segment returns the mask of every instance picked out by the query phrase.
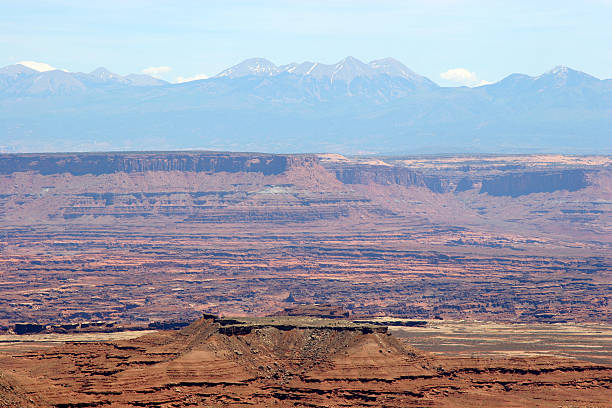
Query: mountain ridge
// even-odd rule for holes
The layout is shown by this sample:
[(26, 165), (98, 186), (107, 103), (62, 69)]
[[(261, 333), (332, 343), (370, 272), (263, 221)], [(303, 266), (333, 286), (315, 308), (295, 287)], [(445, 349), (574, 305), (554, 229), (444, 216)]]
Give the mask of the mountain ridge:
[[(158, 86), (168, 84), (168, 82), (143, 74), (131, 74), (124, 76), (114, 73), (103, 67), (99, 67), (88, 73), (78, 72), (71, 72), (57, 69), (46, 71), (38, 71), (20, 64), (15, 64), (0, 68), (0, 93), (14, 93), (20, 91), (31, 94), (44, 93), (53, 93), (59, 91), (83, 91), (101, 84), (136, 86)], [(36, 85), (31, 88), (26, 85), (28, 81)], [(41, 82), (47, 83), (47, 87), (42, 86)]]
[(386, 58), (365, 63), (348, 56), (335, 64), (308, 62), (277, 65), (263, 58), (248, 59), (210, 78), (174, 84), (145, 75), (133, 74), (122, 76), (101, 67), (89, 73), (73, 73), (58, 70), (39, 72), (17, 65), (0, 68), (0, 152), (46, 151), (199, 149), (277, 152), (398, 153), (447, 153), (470, 152), (505, 153), (521, 152), (593, 153), (612, 152), (612, 80), (603, 80), (561, 65), (539, 75), (512, 74), (495, 83), (474, 87), (441, 87), (426, 77), (417, 74), (397, 60)]
[[(396, 59), (389, 57), (375, 60), (365, 63), (351, 56), (348, 56), (334, 64), (327, 64), (307, 61), (299, 63), (295, 62), (278, 66), (268, 59), (257, 57), (247, 59), (218, 73), (218, 74), (208, 78), (189, 81), (183, 83), (206, 81), (222, 78), (228, 78), (233, 79), (251, 76), (276, 76), (284, 74), (291, 74), (299, 77), (328, 78), (332, 81), (337, 80), (343, 80), (349, 82), (357, 78), (384, 75), (391, 77), (396, 77), (425, 84), (429, 87), (442, 87), (434, 81), (413, 71)], [(138, 86), (145, 86), (178, 85), (144, 74), (130, 74), (123, 76), (112, 72), (104, 67), (99, 67), (88, 73), (64, 71), (65, 70), (38, 71), (20, 64), (0, 67), (0, 77), (5, 76), (17, 77), (33, 75), (38, 76), (43, 75), (48, 72), (63, 72), (73, 77), (106, 82), (114, 82)], [(498, 84), (512, 77), (518, 76), (536, 81), (548, 78), (554, 78), (559, 82), (580, 77), (584, 80), (605, 82), (612, 81), (612, 79), (601, 79), (563, 65), (559, 65), (539, 75), (535, 76), (517, 73), (510, 74), (498, 81), (489, 84), (474, 86), (479, 87)], [(458, 88), (462, 86), (451, 87), (446, 88)]]

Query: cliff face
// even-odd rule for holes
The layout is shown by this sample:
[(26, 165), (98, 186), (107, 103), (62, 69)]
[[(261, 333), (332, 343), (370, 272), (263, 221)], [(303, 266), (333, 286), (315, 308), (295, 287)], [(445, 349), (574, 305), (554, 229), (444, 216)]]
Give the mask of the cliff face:
[(394, 166), (372, 165), (360, 165), (356, 166), (339, 166), (332, 169), (338, 180), (345, 184), (365, 184), (374, 183), (384, 185), (389, 185), (393, 184), (405, 186), (425, 187), (434, 192), (444, 193), (449, 191), (449, 181), (436, 175), (424, 175), (420, 172), (407, 168)]
[[(343, 184), (361, 184), (400, 185), (410, 187), (424, 187), (435, 193), (461, 192), (475, 188), (476, 181), (470, 176), (463, 176), (458, 172), (441, 172), (427, 173), (404, 167), (396, 166), (372, 165), (336, 165), (329, 168)], [(567, 169), (563, 170), (541, 171), (525, 170), (508, 174), (496, 175), (479, 175), (482, 182), (482, 186), (479, 192), (495, 196), (509, 196), (516, 197), (533, 193), (552, 192), (562, 190), (577, 191), (590, 185), (588, 174), (590, 170), (578, 169)]]
[(367, 184), (371, 183), (384, 184), (395, 184), (407, 186), (425, 186), (425, 182), (422, 174), (405, 168), (386, 166), (364, 165), (358, 166), (344, 166), (333, 169), (338, 180), (345, 184)]
[(134, 153), (49, 154), (0, 155), (0, 174), (10, 174), (16, 172), (34, 171), (44, 175), (67, 173), (74, 175), (83, 175), (90, 174), (95, 175), (110, 174), (120, 172), (130, 173), (152, 171), (213, 172), (225, 172), (233, 173), (242, 172), (259, 172), (265, 175), (275, 175), (284, 173), (290, 166), (311, 164), (317, 159), (311, 156), (272, 155), (248, 153), (169, 152), (167, 153)]
[(560, 190), (575, 191), (579, 190), (588, 186), (589, 182), (586, 170), (576, 169), (572, 170), (548, 171), (515, 173), (507, 174), (483, 180), (480, 193), (487, 193), (493, 196), (507, 196), (516, 197), (533, 193), (552, 192)]

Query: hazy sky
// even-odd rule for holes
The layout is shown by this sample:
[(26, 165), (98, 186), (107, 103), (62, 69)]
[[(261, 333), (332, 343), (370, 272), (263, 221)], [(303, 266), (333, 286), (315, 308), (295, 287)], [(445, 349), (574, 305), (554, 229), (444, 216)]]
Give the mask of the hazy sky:
[(98, 1), (74, 0), (0, 0), (0, 66), (23, 61), (37, 61), (67, 70), (88, 72), (101, 65), (117, 73), (149, 72), (168, 80), (214, 74), (249, 57), (262, 56), (278, 64), (307, 60), (334, 63), (349, 54), (364, 61), (390, 56), (398, 59), (415, 71), (443, 85), (496, 81), (515, 71), (535, 75), (559, 65), (566, 65), (602, 78), (612, 78), (612, 0), (506, 0), (300, 0), (203, 0), (199, 1), (111, 0)]

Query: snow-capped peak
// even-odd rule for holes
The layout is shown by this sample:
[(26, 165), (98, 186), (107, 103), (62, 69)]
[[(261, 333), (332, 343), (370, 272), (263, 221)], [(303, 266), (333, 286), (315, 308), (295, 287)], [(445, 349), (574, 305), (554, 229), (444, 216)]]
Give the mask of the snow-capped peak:
[(268, 60), (263, 58), (251, 58), (221, 72), (215, 77), (224, 77), (233, 78), (252, 75), (259, 76), (267, 76), (279, 74), (279, 69), (275, 64)]
[(575, 80), (580, 80), (578, 79), (587, 80), (593, 80), (598, 81), (598, 79), (592, 76), (581, 71), (575, 70), (566, 66), (559, 65), (541, 75), (540, 75), (534, 79), (540, 79), (550, 77), (555, 78), (558, 80), (566, 80), (571, 77)]
[(287, 73), (302, 76), (312, 75), (311, 74), (315, 68), (320, 64), (312, 62), (294, 63), (296, 62), (285, 65), (278, 67), (279, 73)]
[(357, 78), (373, 78), (380, 75), (387, 75), (391, 77), (401, 77), (421, 86), (432, 87), (438, 86), (426, 78), (418, 75), (396, 60), (391, 58), (387, 58), (365, 63), (354, 57), (348, 56), (334, 64), (326, 64), (315, 62), (292, 63), (281, 66), (277, 66), (265, 58), (251, 58), (240, 63), (219, 73), (215, 78), (236, 78), (248, 76), (274, 76), (282, 74), (287, 74), (305, 78), (328, 81), (332, 83), (339, 81), (350, 83)]
[(560, 75), (567, 75), (567, 74), (571, 69), (568, 67), (563, 65), (559, 65), (555, 67), (547, 72), (547, 74)]
[(578, 71), (575, 71), (566, 66), (562, 65), (557, 65), (559, 66), (556, 66), (552, 69), (537, 77), (535, 78), (552, 77), (553, 77), (559, 80), (563, 80), (567, 79), (567, 77), (573, 73), (578, 73)]
[(358, 77), (370, 77), (375, 74), (374, 70), (370, 66), (355, 58), (350, 56), (349, 56), (334, 65), (333, 71), (330, 77), (330, 81), (332, 82), (336, 80), (343, 80), (349, 82)]
[(392, 58), (386, 58), (382, 59), (376, 60), (370, 62), (369, 65), (378, 73), (386, 74), (390, 76), (397, 76), (402, 77), (408, 79), (414, 79), (420, 77), (399, 61)]

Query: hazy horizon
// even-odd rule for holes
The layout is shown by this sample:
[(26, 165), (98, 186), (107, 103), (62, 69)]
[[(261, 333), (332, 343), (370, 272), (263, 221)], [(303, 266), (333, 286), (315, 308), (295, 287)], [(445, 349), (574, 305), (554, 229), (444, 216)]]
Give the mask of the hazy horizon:
[[(320, 65), (326, 65), (331, 66), (340, 64), (346, 59), (355, 57), (347, 55), (339, 60), (332, 63), (326, 63), (319, 61), (310, 61), (302, 60), (283, 63), (278, 63), (269, 59), (264, 56), (255, 56), (244, 59), (226, 67), (213, 75), (207, 76), (179, 77), (174, 80), (167, 80), (163, 78), (155, 72), (136, 72), (118, 73), (110, 66), (103, 63), (97, 64), (95, 68), (89, 71), (75, 71), (63, 68), (58, 68), (42, 62), (34, 61), (21, 61), (5, 66), (0, 66), (0, 69), (16, 65), (20, 65), (42, 73), (57, 70), (72, 73), (82, 73), (89, 74), (101, 69), (105, 69), (113, 73), (121, 76), (138, 75), (146, 75), (166, 82), (169, 84), (177, 84), (201, 80), (209, 80), (220, 76), (229, 69), (252, 60), (265, 60), (279, 67), (287, 66), (297, 64), (306, 64), (310, 63)], [(496, 83), (513, 74), (519, 74), (537, 77), (553, 71), (560, 68), (567, 68), (587, 74), (601, 80), (612, 80), (612, 78), (600, 78), (588, 72), (578, 70), (573, 67), (561, 64), (549, 68), (542, 72), (532, 75), (521, 72), (509, 72), (505, 74), (500, 78), (493, 81), (487, 81), (478, 79), (473, 76), (473, 72), (460, 68), (453, 69), (443, 73), (446, 78), (455, 78), (456, 83), (448, 79), (441, 79), (424, 76), (441, 87), (455, 88), (458, 87), (477, 87)], [(388, 56), (375, 60), (359, 62), (370, 63), (382, 60), (392, 59), (406, 65), (403, 61), (397, 59), (392, 56)], [(465, 81), (461, 84), (457, 81)]]
[(3, 15), (0, 42), (0, 66), (30, 61), (76, 72), (89, 72), (102, 64), (118, 74), (147, 73), (171, 82), (192, 78), (213, 76), (225, 68), (251, 57), (265, 57), (280, 65), (309, 60), (332, 64), (348, 55), (367, 61), (391, 56), (401, 61), (410, 68), (444, 86), (472, 85), (481, 81), (494, 82), (513, 72), (537, 75), (558, 65), (565, 65), (603, 79), (612, 77), (611, 30), (608, 23), (612, 18), (612, 2), (605, 0), (591, 0), (579, 3), (566, 1), (511, 2), (473, 0), (399, 1), (317, 1), (306, 4), (290, 0), (183, 2), (181, 8), (168, 1), (110, 1), (94, 4), (63, 0), (9, 2), (2, 0)]

